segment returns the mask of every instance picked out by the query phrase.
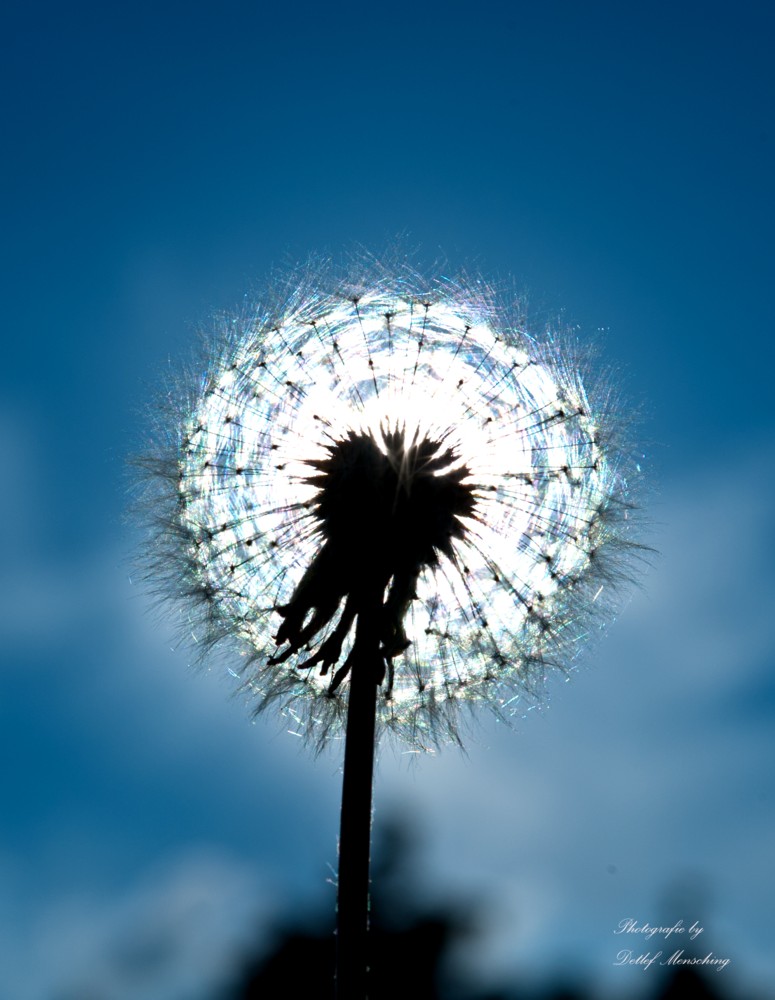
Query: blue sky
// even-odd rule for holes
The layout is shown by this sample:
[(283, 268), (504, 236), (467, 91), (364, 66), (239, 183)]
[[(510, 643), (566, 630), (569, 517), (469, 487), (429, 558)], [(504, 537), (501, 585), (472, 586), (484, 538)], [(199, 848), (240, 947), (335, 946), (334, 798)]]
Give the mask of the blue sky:
[[(261, 916), (326, 897), (335, 851), (339, 782), (337, 754), (313, 761), (275, 719), (250, 724), (248, 709), (230, 698), (226, 663), (196, 675), (130, 579), (126, 458), (144, 447), (155, 388), (184, 361), (209, 317), (260, 293), (273, 267), (360, 244), (377, 254), (399, 235), (423, 267), (437, 259), (517, 281), (537, 326), (558, 316), (600, 345), (601, 363), (618, 371), (657, 494), (648, 509), (660, 557), (645, 586), (571, 683), (552, 685), (544, 708), (508, 731), (484, 721), (464, 758), (454, 750), (409, 765), (390, 750), (383, 754), (377, 788), (377, 812), (404, 811), (420, 831), (428, 893), (481, 892), (489, 925), (471, 963), (540, 978), (568, 969), (604, 991), (648, 986), (642, 970), (614, 968), (619, 919), (703, 919), (715, 952), (731, 958), (726, 983), (744, 989), (775, 984), (772, 957), (773, 687), (773, 296), (772, 13), (765, 4), (413, 4), (274, 7), (233, 3), (118, 7), (9, 4), (3, 16), (3, 364), (0, 368), (0, 428), (4, 487), (0, 494), (2, 824), (0, 828), (0, 989), (21, 1000), (41, 1000), (94, 981), (111, 997), (195, 998), (197, 984), (217, 983)], [(133, 980), (119, 943), (149, 927), (174, 943), (149, 982)], [(683, 884), (694, 902), (674, 902)]]

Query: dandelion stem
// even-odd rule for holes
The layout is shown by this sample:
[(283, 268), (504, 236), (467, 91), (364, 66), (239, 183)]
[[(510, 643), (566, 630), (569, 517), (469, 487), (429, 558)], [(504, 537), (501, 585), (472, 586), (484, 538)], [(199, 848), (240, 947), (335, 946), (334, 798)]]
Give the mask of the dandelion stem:
[(339, 854), (337, 932), (336, 1000), (366, 1000), (367, 993), (369, 896), (369, 875), (376, 704), (377, 690), (384, 668), (377, 625), (381, 604), (381, 599), (359, 613), (353, 652), (345, 743)]

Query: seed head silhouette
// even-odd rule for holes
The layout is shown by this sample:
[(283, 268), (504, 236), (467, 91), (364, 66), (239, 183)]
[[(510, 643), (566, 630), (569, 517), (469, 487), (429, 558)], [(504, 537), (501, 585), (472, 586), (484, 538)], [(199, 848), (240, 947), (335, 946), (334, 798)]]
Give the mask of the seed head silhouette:
[(278, 304), (222, 323), (202, 377), (191, 380), (167, 451), (149, 461), (157, 529), (152, 568), (187, 608), (186, 623), (205, 652), (222, 639), (237, 640), (243, 654), (242, 681), (261, 709), (276, 703), (319, 749), (333, 733), (345, 732), (337, 901), (337, 999), (362, 1000), (368, 995), (369, 854), (374, 752), (379, 725), (425, 749), (459, 736), (458, 707), (482, 702), (505, 714), (519, 708), (551, 668), (567, 669), (594, 621), (606, 619), (637, 543), (630, 538), (629, 487), (609, 405), (582, 383), (581, 367), (555, 335), (532, 336), (516, 309), (502, 307), (482, 282), (425, 281), (404, 265), (392, 270), (372, 265), (351, 281), (302, 280)]
[(222, 639), (236, 640), (242, 654), (240, 674), (258, 709), (277, 703), (300, 731), (319, 747), (340, 731), (348, 703), (358, 619), (372, 606), (379, 645), (377, 725), (418, 746), (428, 748), (457, 736), (460, 706), (483, 703), (505, 714), (524, 709), (550, 669), (567, 669), (587, 636), (611, 615), (637, 543), (631, 537), (629, 462), (617, 444), (619, 419), (604, 377), (591, 389), (566, 336), (529, 333), (517, 304), (502, 305), (483, 282), (423, 279), (404, 265), (389, 271), (370, 264), (353, 280), (304, 277), (274, 305), (221, 322), (201, 376), (181, 394), (169, 448), (151, 461), (154, 512), (159, 516), (151, 574), (166, 578), (166, 591), (184, 599), (185, 625), (205, 652)]

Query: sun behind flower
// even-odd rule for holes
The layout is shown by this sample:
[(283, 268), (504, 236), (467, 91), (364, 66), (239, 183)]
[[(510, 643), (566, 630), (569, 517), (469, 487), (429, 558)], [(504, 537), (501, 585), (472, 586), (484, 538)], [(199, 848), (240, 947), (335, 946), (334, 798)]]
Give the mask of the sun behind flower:
[(405, 267), (391, 276), (371, 268), (356, 282), (303, 282), (276, 311), (234, 319), (223, 327), (203, 379), (190, 395), (172, 450), (152, 463), (161, 509), (153, 574), (164, 571), (170, 588), (187, 603), (189, 627), (206, 648), (224, 637), (239, 640), (245, 658), (241, 673), (259, 708), (278, 701), (311, 740), (321, 743), (337, 728), (346, 708), (359, 596), (371, 588), (381, 604), (380, 647), (385, 666), (378, 720), (418, 746), (432, 746), (456, 734), (458, 704), (483, 702), (507, 712), (535, 692), (548, 667), (568, 667), (593, 621), (610, 618), (621, 558), (639, 547), (629, 536), (629, 488), (604, 408), (588, 398), (575, 363), (558, 350), (556, 337), (535, 338), (479, 284), (423, 280)]

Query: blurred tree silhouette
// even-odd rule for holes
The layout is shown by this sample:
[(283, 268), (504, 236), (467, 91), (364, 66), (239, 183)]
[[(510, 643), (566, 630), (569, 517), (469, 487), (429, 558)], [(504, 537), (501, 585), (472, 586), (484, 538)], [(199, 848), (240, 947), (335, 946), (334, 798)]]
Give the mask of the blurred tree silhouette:
[(670, 976), (657, 996), (657, 1000), (723, 1000), (729, 994), (718, 992), (706, 975), (691, 967), (678, 967)]
[[(480, 904), (462, 900), (429, 906), (418, 905), (414, 867), (415, 851), (411, 830), (394, 819), (377, 830), (372, 868), (370, 981), (369, 1000), (562, 1000), (598, 1000), (580, 985), (564, 980), (537, 992), (509, 982), (485, 993), (471, 981), (453, 975), (450, 959), (455, 945), (475, 939), (479, 929)], [(272, 934), (273, 946), (259, 956), (248, 960), (227, 1000), (278, 1000), (289, 997), (313, 997), (317, 1000), (334, 1000), (335, 941), (333, 917), (328, 913), (279, 923)], [(654, 978), (654, 990), (648, 1000), (733, 1000), (729, 980), (717, 975), (713, 979), (693, 966), (672, 967), (664, 979)]]
[[(443, 987), (444, 963), (454, 942), (475, 932), (474, 922), (461, 905), (418, 909), (413, 902), (414, 894), (411, 866), (414, 857), (410, 835), (403, 825), (389, 823), (378, 832), (372, 875), (371, 909), (370, 1000), (394, 1000), (398, 995), (404, 1000), (439, 1000), (450, 995)], [(275, 949), (249, 964), (235, 990), (232, 1000), (254, 1000), (293, 995), (333, 1000), (335, 957), (334, 921), (327, 916), (306, 922), (289, 922), (275, 929)]]

